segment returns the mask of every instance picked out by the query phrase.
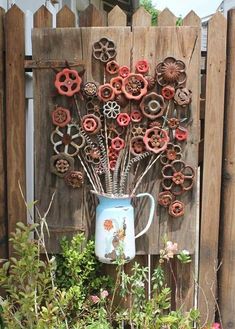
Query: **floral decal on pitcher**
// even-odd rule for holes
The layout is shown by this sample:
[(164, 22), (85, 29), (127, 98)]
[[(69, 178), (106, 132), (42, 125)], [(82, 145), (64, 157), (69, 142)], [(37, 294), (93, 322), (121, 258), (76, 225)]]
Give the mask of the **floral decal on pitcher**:
[[(126, 235), (126, 227), (127, 229), (126, 222), (126, 218), (124, 217), (121, 226), (116, 219), (108, 219), (104, 220), (104, 224), (103, 225), (106, 232), (106, 234), (108, 230), (110, 236), (106, 238), (106, 247), (107, 253), (105, 254), (105, 258), (110, 259), (113, 261), (115, 261), (119, 253), (119, 249), (124, 249), (124, 242)], [(123, 253), (123, 257), (126, 258), (124, 254)]]

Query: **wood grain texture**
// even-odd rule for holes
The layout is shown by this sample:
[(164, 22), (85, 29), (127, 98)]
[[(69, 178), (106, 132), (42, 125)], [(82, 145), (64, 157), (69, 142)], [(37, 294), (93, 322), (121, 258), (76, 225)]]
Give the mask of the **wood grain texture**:
[(104, 23), (105, 19), (104, 15), (102, 11), (97, 9), (93, 4), (90, 4), (84, 11), (79, 14), (79, 26), (81, 27), (102, 26), (106, 25)]
[(75, 27), (76, 25), (75, 15), (68, 6), (65, 5), (57, 14), (56, 17), (56, 26), (60, 28), (61, 27)]
[(108, 14), (108, 26), (126, 26), (127, 22), (127, 17), (126, 15), (119, 6), (115, 6)]
[(132, 26), (151, 26), (151, 15), (143, 8), (145, 7), (140, 6), (135, 12), (132, 17)]
[[(24, 63), (25, 40), (24, 39), (24, 13), (15, 5), (6, 13), (5, 20), (6, 46), (6, 120), (7, 142), (7, 184), (8, 220), (8, 234), (15, 230), (16, 223), (19, 221), (26, 221), (26, 209), (22, 198), (20, 194), (18, 183), (20, 183), (25, 194), (25, 161), (26, 157), (25, 150), (25, 86)], [(12, 254), (12, 248), (10, 243), (9, 253)]]
[(167, 8), (165, 8), (158, 16), (158, 26), (174, 26), (176, 25), (177, 17)]
[[(189, 127), (189, 139), (184, 147), (184, 154), (183, 158), (187, 164), (193, 166), (196, 170), (198, 162), (199, 120), (199, 97), (200, 93), (199, 89), (200, 69), (200, 28), (192, 27), (151, 27), (147, 28), (137, 27), (133, 27), (133, 63), (142, 58), (147, 58), (150, 64), (150, 74), (154, 75), (156, 63), (161, 61), (168, 56), (172, 56), (185, 62), (188, 78), (187, 83), (187, 87), (193, 91), (193, 101), (191, 111), (193, 120)], [(137, 240), (137, 247), (138, 253), (143, 253), (158, 254), (162, 246), (164, 236), (167, 235), (169, 240), (177, 242), (180, 249), (188, 249), (192, 255), (195, 251), (196, 233), (197, 191), (196, 182), (193, 191), (186, 193), (181, 199), (186, 205), (184, 217), (175, 220), (170, 218), (166, 210), (158, 206), (155, 213), (154, 223), (148, 233)], [(138, 189), (139, 192), (150, 192), (156, 199), (160, 189), (161, 169), (159, 162), (148, 174), (146, 178)], [(192, 306), (193, 302), (193, 286), (193, 274), (194, 268), (187, 272), (187, 278), (184, 284), (188, 289), (184, 289), (182, 298), (187, 304)], [(146, 201), (144, 200), (137, 205), (138, 212), (137, 221), (139, 230), (144, 225), (142, 218), (147, 218), (148, 214), (148, 207)]]
[(47, 28), (52, 27), (52, 15), (50, 11), (44, 6), (41, 6), (34, 14), (33, 18), (34, 22), (34, 27), (36, 28), (43, 27)]
[[(214, 297), (216, 294), (216, 281), (217, 273), (216, 273), (218, 254), (219, 223), (220, 217), (220, 199), (221, 181), (222, 159), (223, 131), (224, 105), (224, 93), (226, 60), (226, 20), (221, 13), (216, 13), (209, 22), (208, 32), (207, 70), (205, 120), (203, 180), (201, 212), (200, 260), (200, 267), (199, 284), (202, 290), (199, 293), (199, 304), (201, 308), (202, 321), (209, 321), (210, 323), (214, 321), (214, 314), (215, 302)], [(207, 302), (206, 304), (204, 294), (206, 294)]]
[[(87, 236), (93, 234), (96, 201), (92, 195), (88, 192), (91, 188), (89, 184), (78, 190), (74, 190), (66, 186), (63, 180), (58, 178), (50, 173), (50, 167), (49, 163), (50, 157), (54, 154), (50, 139), (50, 135), (53, 129), (50, 116), (56, 104), (71, 107), (73, 106), (72, 101), (63, 97), (55, 97), (55, 91), (54, 84), (55, 74), (51, 69), (36, 70), (34, 72), (35, 126), (37, 129), (35, 133), (35, 150), (36, 176), (35, 178), (36, 192), (35, 199), (40, 200), (39, 205), (41, 211), (45, 211), (53, 192), (56, 191), (55, 199), (50, 212), (48, 223), (51, 230), (51, 237), (49, 241), (48, 246), (50, 252), (57, 252), (59, 249), (59, 239), (65, 235), (63, 227), (67, 228), (67, 235), (71, 236), (79, 231), (85, 231)], [(96, 81), (103, 84), (103, 79), (104, 67), (92, 57), (92, 49), (91, 45), (102, 37), (106, 37), (113, 40), (121, 51), (117, 54), (117, 60), (120, 65), (130, 64), (131, 35), (130, 28), (126, 27), (121, 27), (118, 29), (114, 27), (104, 28), (54, 29), (35, 29), (33, 32), (33, 60), (48, 60), (52, 59), (74, 61), (79, 59), (85, 64), (86, 70), (84, 77), (85, 81)], [(81, 166), (77, 163), (76, 170), (82, 170)], [(69, 227), (77, 229), (68, 230)]]
[[(235, 32), (235, 10), (230, 10), (228, 14), (227, 63), (226, 87), (225, 108), (224, 143), (223, 166), (222, 202), (220, 238), (220, 249), (221, 247), (220, 258), (222, 265), (219, 274), (219, 303), (224, 329), (231, 328), (235, 328), (235, 301), (234, 297), (235, 277), (235, 246), (234, 242), (235, 236), (234, 206), (235, 202), (235, 150), (234, 146), (235, 132), (235, 95), (234, 91), (235, 77), (235, 50), (234, 46)], [(215, 54), (219, 54), (217, 49)]]
[(197, 26), (197, 27), (201, 25), (201, 20), (199, 16), (192, 10), (183, 18), (183, 25), (186, 26)]
[(5, 135), (6, 131), (5, 122), (6, 117), (5, 108), (5, 62), (4, 54), (5, 48), (5, 38), (3, 26), (3, 22), (5, 14), (5, 11), (0, 7), (0, 258), (5, 259), (8, 257), (7, 227), (7, 215), (6, 192), (7, 194), (6, 185), (6, 137)]

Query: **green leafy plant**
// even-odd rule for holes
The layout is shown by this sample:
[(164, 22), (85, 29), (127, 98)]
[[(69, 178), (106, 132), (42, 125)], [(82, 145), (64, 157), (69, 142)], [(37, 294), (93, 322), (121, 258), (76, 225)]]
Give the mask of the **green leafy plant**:
[(158, 11), (154, 6), (151, 0), (141, 0), (140, 3), (140, 5), (144, 7), (146, 11), (147, 11), (151, 14), (152, 20), (152, 25), (157, 25), (158, 13)]

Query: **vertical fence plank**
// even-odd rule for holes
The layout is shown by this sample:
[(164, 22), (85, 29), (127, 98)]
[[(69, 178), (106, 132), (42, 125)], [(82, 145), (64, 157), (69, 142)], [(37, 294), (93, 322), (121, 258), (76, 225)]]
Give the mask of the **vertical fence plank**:
[[(228, 44), (227, 51), (227, 60), (226, 93), (224, 139), (223, 172), (222, 198), (221, 227), (221, 251), (220, 256), (222, 263), (219, 278), (219, 305), (223, 322), (223, 328), (235, 328), (235, 301), (234, 297), (235, 283), (235, 226), (234, 215), (235, 193), (235, 150), (234, 146), (235, 134), (235, 95), (234, 91), (235, 79), (235, 50), (234, 46), (235, 32), (235, 10), (230, 10), (228, 14), (228, 36), (227, 40)], [(219, 49), (216, 49), (216, 53), (219, 53)], [(219, 112), (217, 106), (217, 112), (217, 116)]]
[(52, 27), (52, 15), (50, 11), (44, 6), (42, 6), (35, 12), (34, 17), (34, 27), (36, 28), (43, 27), (48, 28)]
[(56, 18), (56, 26), (60, 28), (61, 27), (74, 27), (76, 26), (76, 22), (75, 15), (66, 5), (57, 13)]
[[(8, 219), (8, 234), (14, 230), (15, 230), (16, 222), (21, 221), (26, 221), (26, 209), (19, 190), (18, 183), (19, 181), (25, 194), (25, 163), (26, 159), (25, 148), (25, 87), (24, 60), (25, 50), (24, 27), (24, 14), (15, 4), (6, 14), (5, 22), (6, 44), (6, 109), (7, 153), (7, 179)], [(12, 247), (10, 243), (9, 253), (11, 254), (12, 250)]]
[(216, 13), (209, 22), (208, 32), (207, 68), (205, 122), (204, 154), (203, 179), (201, 213), (200, 259), (199, 286), (200, 286), (199, 297), (199, 305), (201, 309), (202, 317), (202, 323), (205, 321), (213, 322), (214, 320), (217, 277), (216, 268), (217, 268), (220, 206), (221, 175), (222, 165), (223, 124), (224, 112), (224, 91), (225, 79), (226, 57), (226, 20), (221, 13)]
[(132, 26), (151, 26), (151, 16), (142, 6), (133, 14), (132, 19)]
[(127, 21), (127, 17), (126, 15), (119, 6), (116, 5), (109, 13), (108, 16), (108, 26), (126, 26)]
[(167, 8), (166, 8), (159, 14), (158, 19), (158, 26), (174, 26), (176, 25), (177, 17)]
[(197, 26), (197, 27), (201, 26), (201, 20), (199, 16), (193, 11), (191, 11), (184, 17), (183, 22), (183, 26)]
[(92, 27), (99, 26), (103, 26), (104, 24), (104, 14), (93, 5), (91, 3), (84, 11), (79, 14), (79, 26), (82, 27), (89, 27), (94, 26)]
[(8, 254), (7, 247), (7, 219), (6, 188), (6, 164), (5, 160), (6, 154), (5, 122), (5, 118), (4, 89), (4, 74), (5, 68), (4, 49), (5, 45), (4, 42), (4, 38), (3, 21), (5, 13), (4, 9), (0, 8), (0, 258), (6, 259)]

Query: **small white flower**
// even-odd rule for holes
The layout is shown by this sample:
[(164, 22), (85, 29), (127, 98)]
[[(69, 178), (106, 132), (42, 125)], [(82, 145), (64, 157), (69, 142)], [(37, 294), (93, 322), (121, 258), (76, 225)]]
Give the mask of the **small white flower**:
[(182, 250), (182, 252), (181, 253), (185, 255), (189, 255), (189, 251), (187, 250)]
[(103, 107), (103, 114), (109, 119), (115, 119), (118, 115), (120, 112), (120, 106), (116, 103), (118, 102), (112, 101), (108, 101)]

